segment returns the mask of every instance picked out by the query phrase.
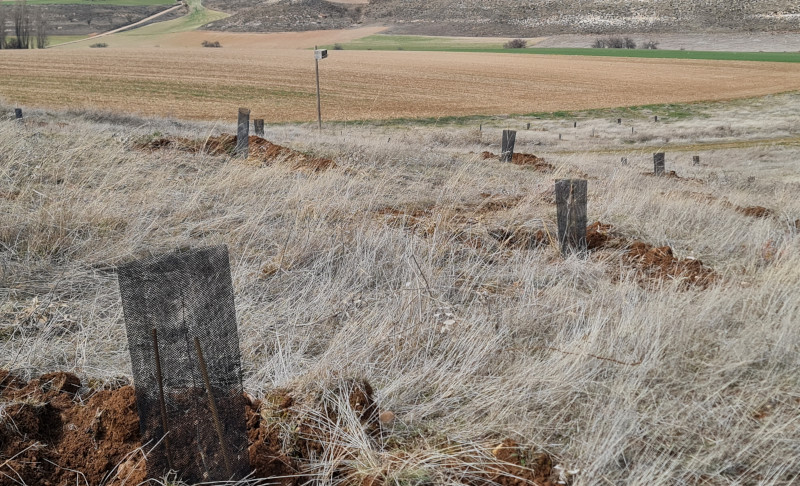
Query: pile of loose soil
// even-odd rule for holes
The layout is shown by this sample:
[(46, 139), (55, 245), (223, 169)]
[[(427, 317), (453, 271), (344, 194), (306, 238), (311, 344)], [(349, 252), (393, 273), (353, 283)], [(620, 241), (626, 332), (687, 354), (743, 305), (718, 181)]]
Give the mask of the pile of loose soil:
[[(124, 386), (110, 390), (94, 390), (84, 387), (76, 375), (64, 372), (49, 373), (28, 382), (0, 369), (0, 484), (22, 484), (50, 486), (77, 484), (121, 486), (138, 484), (146, 479), (146, 460), (141, 450), (141, 436), (133, 386)], [(400, 444), (389, 447), (378, 443), (386, 432), (383, 427), (395, 419), (393, 412), (378, 410), (371, 385), (362, 380), (342, 380), (337, 386), (310, 393), (306, 390), (277, 389), (260, 401), (244, 396), (250, 464), (254, 471), (252, 479), (275, 478), (275, 485), (294, 486), (308, 482), (315, 473), (328, 465), (317, 462), (325, 457), (358, 458), (359, 449), (336, 437), (341, 431), (341, 423), (350, 423), (342, 414), (350, 414), (360, 423), (365, 436), (378, 451), (390, 458), (379, 470), (369, 471), (367, 476), (342, 459), (334, 472), (344, 486), (383, 486), (395, 472), (394, 468), (406, 467), (410, 452)], [(465, 471), (456, 467), (458, 456), (453, 458), (453, 479), (474, 486), (497, 484), (512, 486), (563, 484), (549, 454), (531, 452), (508, 439), (477, 452), (489, 459), (481, 469), (474, 468), (475, 449), (464, 455)], [(331, 395), (342, 399), (331, 400)]]
[[(270, 165), (277, 162), (288, 162), (292, 164), (292, 169), (313, 172), (319, 172), (338, 167), (332, 159), (313, 157), (290, 148), (271, 143), (267, 140), (257, 136), (249, 136), (249, 155), (247, 162), (262, 166)], [(203, 140), (196, 140), (180, 137), (164, 137), (142, 142), (135, 145), (137, 149), (151, 152), (164, 149), (171, 149), (193, 153), (205, 153), (217, 156), (233, 156), (236, 146), (236, 135), (224, 134)]]
[(683, 288), (694, 287), (704, 289), (716, 281), (718, 277), (714, 270), (704, 265), (700, 260), (692, 259), (679, 259), (674, 257), (672, 248), (668, 246), (658, 247), (636, 240), (630, 241), (618, 234), (614, 233), (612, 225), (594, 222), (587, 229), (587, 242), (589, 250), (614, 249), (624, 249), (623, 262), (635, 270), (640, 283), (645, 286), (653, 286), (665, 280), (678, 280)]
[[(537, 171), (541, 172), (550, 173), (554, 171), (555, 167), (551, 164), (546, 162), (545, 159), (532, 154), (517, 153), (513, 153), (511, 163), (522, 166), (527, 166), (532, 168)], [(484, 151), (481, 155), (484, 160), (493, 159), (499, 159), (499, 155), (493, 154), (492, 152)]]
[(79, 379), (73, 374), (61, 372), (46, 374), (26, 384), (7, 372), (0, 370), (0, 460), (0, 484), (35, 484), (43, 486), (73, 484), (108, 485), (137, 484), (145, 479), (143, 457), (136, 451), (140, 446), (139, 424), (133, 388), (126, 386), (113, 390), (103, 390), (86, 395)]

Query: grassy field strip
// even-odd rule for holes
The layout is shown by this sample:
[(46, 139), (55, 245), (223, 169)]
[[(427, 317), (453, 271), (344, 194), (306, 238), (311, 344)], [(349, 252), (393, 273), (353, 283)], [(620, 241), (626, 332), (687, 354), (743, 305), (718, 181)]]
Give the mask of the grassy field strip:
[(77, 40), (69, 41), (58, 44), (58, 46), (63, 46), (78, 43), (92, 39), (103, 38), (119, 32), (127, 31), (129, 29), (134, 28), (138, 25), (143, 24), (155, 19), (180, 8), (181, 8), (181, 5), (176, 5), (160, 12), (128, 25), (89, 37), (81, 38)]
[(735, 52), (713, 51), (661, 50), (627, 49), (561, 48), (545, 48), (503, 49), (501, 42), (490, 43), (454, 38), (440, 38), (420, 36), (392, 36), (379, 34), (336, 46), (326, 46), (330, 49), (339, 48), (346, 50), (394, 50), (427, 51), (499, 53), (522, 54), (540, 54), (574, 56), (611, 57), (665, 59), (724, 60), (733, 61), (789, 62), (794, 63), (800, 62), (800, 52)]
[(149, 25), (119, 34), (118, 36), (122, 38), (136, 36), (146, 36), (159, 35), (190, 31), (194, 30), (210, 22), (224, 18), (229, 16), (229, 14), (208, 9), (203, 6), (201, 0), (187, 0), (186, 3), (189, 9), (189, 13), (181, 18)]
[(601, 149), (553, 151), (552, 153), (561, 155), (584, 154), (590, 153), (595, 154), (608, 155), (633, 151), (634, 147), (636, 151), (649, 152), (655, 150), (668, 150), (672, 152), (694, 152), (699, 151), (722, 150), (743, 149), (756, 147), (777, 146), (800, 146), (800, 137), (780, 137), (780, 138), (746, 140), (741, 141), (697, 143), (691, 144), (682, 144), (678, 145), (666, 143), (658, 146), (635, 147), (625, 146), (618, 146), (614, 148), (605, 148)]

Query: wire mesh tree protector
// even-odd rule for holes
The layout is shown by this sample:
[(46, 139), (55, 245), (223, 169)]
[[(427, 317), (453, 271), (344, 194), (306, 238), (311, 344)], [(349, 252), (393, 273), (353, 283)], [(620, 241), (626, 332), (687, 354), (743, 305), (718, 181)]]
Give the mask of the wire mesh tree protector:
[(168, 254), (127, 264), (118, 268), (118, 276), (128, 339), (143, 443), (152, 448), (147, 460), (147, 473), (150, 478), (161, 478), (171, 470), (176, 471), (182, 480), (190, 483), (242, 479), (250, 472), (246, 431), (245, 402), (242, 386), (242, 372), (232, 284), (227, 247), (218, 246)]

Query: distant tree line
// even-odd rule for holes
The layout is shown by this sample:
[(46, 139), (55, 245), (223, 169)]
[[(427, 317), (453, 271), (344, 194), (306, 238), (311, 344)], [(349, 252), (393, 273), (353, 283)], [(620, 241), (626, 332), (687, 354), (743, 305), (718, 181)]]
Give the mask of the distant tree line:
[(17, 49), (46, 48), (48, 41), (48, 25), (43, 13), (43, 8), (32, 9), (28, 6), (26, 0), (18, 0), (13, 7), (0, 7), (0, 49)]

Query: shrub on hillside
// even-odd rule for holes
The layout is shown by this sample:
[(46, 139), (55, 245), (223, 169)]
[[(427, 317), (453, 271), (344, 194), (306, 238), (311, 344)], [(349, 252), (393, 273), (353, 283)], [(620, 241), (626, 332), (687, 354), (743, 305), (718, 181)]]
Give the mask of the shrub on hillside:
[(201, 43), (203, 47), (216, 48), (221, 48), (222, 46), (220, 42), (218, 41), (209, 41), (205, 40)]
[(643, 49), (647, 49), (654, 50), (658, 49), (659, 42), (655, 41), (648, 41), (644, 43), (643, 42), (642, 47)]
[(596, 39), (592, 45), (593, 48), (632, 49), (636, 48), (636, 43), (631, 37), (624, 37), (608, 36), (610, 37)]
[(523, 39), (517, 38), (504, 43), (503, 48), (506, 49), (518, 49), (527, 47), (527, 41)]

